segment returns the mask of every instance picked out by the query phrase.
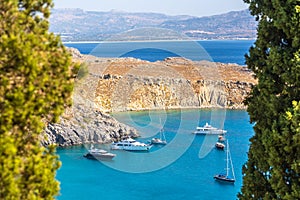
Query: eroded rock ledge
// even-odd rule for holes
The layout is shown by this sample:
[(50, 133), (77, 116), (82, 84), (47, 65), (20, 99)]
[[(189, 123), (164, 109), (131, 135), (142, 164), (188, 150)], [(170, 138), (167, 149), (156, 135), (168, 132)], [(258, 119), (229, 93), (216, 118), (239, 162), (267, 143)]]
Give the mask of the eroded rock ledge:
[(195, 62), (181, 58), (167, 58), (166, 60), (154, 63), (130, 58), (120, 58), (116, 59), (102, 59), (90, 60), (90, 69), (89, 80), (92, 77), (96, 78), (95, 97), (93, 101), (97, 109), (106, 112), (136, 110), (159, 109), (194, 108), (204, 108), (219, 107), (231, 109), (245, 109), (243, 102), (245, 98), (249, 93), (252, 87), (256, 82), (253, 77), (251, 72), (245, 67), (234, 64), (227, 64), (208, 62), (207, 61)]
[(45, 131), (45, 140), (42, 141), (44, 145), (54, 144), (58, 144), (60, 146), (65, 146), (78, 145), (92, 143), (110, 143), (114, 141), (117, 141), (124, 137), (130, 136), (131, 137), (139, 137), (135, 129), (119, 122), (115, 119), (108, 115), (103, 113), (89, 108), (84, 105), (75, 105), (67, 111), (60, 118), (60, 122), (55, 124), (48, 124), (48, 125)]

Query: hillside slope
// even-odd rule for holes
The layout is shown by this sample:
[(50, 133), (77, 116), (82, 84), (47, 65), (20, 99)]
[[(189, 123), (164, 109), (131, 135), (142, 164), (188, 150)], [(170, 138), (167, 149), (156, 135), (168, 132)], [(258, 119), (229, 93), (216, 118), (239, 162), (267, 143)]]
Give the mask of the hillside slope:
[(252, 39), (256, 37), (256, 23), (254, 19), (250, 14), (248, 10), (230, 12), (224, 14), (206, 17), (196, 17), (183, 15), (175, 16), (170, 16), (158, 13), (132, 13), (116, 11), (105, 12), (87, 11), (79, 9), (54, 9), (50, 19), (50, 31), (51, 31), (62, 36), (63, 41), (93, 41), (106, 40), (115, 34), (117, 34), (134, 29), (145, 28), (158, 28), (169, 29), (188, 36), (194, 39)]

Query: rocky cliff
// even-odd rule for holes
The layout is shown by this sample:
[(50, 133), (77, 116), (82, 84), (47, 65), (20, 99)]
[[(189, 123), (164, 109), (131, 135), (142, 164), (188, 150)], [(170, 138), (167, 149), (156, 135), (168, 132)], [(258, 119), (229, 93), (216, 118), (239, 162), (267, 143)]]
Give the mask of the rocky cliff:
[[(85, 65), (81, 68), (78, 76), (82, 73), (84, 74), (81, 76), (88, 75), (84, 78), (77, 77), (79, 78), (75, 81), (75, 86), (73, 94), (73, 106), (67, 109), (60, 118), (59, 123), (52, 124), (48, 124), (44, 132), (42, 141), (43, 145), (56, 144), (60, 146), (65, 146), (78, 145), (90, 143), (110, 143), (114, 141), (117, 141), (125, 137), (138, 137), (139, 135), (135, 129), (119, 122), (109, 115), (95, 108), (93, 101), (95, 97), (95, 84), (89, 84), (98, 82), (98, 78), (85, 73)], [(86, 57), (80, 54), (78, 50), (74, 49), (70, 49), (74, 60), (76, 62), (88, 61)]]
[(74, 145), (88, 143), (108, 143), (129, 135), (136, 138), (139, 134), (132, 128), (120, 123), (106, 113), (136, 110), (159, 109), (194, 108), (206, 108), (217, 107), (233, 109), (245, 109), (243, 101), (250, 91), (252, 86), (256, 83), (250, 71), (245, 67), (234, 64), (226, 64), (209, 62), (207, 61), (195, 62), (182, 58), (168, 58), (163, 61), (151, 62), (130, 58), (99, 58), (91, 56), (83, 56), (77, 51), (72, 49), (73, 59), (84, 63), (81, 68), (75, 86), (73, 98), (73, 107), (66, 111), (58, 124), (49, 124), (45, 132), (45, 136), (44, 145), (56, 143), (62, 146)]
[(234, 64), (223, 64), (204, 61), (200, 62), (194, 62), (181, 58), (169, 58), (163, 61), (154, 63), (130, 58), (117, 58), (119, 59), (96, 60), (90, 63), (91, 71), (90, 76), (98, 78), (95, 94), (94, 102), (97, 109), (106, 112), (153, 109), (199, 108), (219, 107), (233, 109), (245, 109), (243, 101), (250, 91), (252, 86), (256, 83), (250, 71), (245, 67)]

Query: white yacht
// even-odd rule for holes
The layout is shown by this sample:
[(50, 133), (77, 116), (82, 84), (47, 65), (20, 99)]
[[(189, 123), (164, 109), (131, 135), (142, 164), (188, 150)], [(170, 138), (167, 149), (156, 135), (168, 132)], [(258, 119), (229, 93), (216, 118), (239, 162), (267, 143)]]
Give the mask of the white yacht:
[(221, 135), (226, 133), (227, 131), (225, 130), (216, 128), (212, 126), (207, 123), (202, 127), (197, 127), (195, 132), (192, 133), (197, 134), (208, 135), (212, 134), (211, 135), (219, 134)]
[(137, 151), (149, 151), (151, 149), (152, 145), (147, 144), (140, 142), (137, 141), (131, 138), (130, 138), (117, 142), (112, 143), (111, 148), (111, 149), (116, 150), (120, 150)]
[(117, 154), (113, 154), (106, 151), (106, 150), (94, 148), (93, 145), (92, 145), (88, 153), (83, 156), (89, 159), (111, 159), (115, 157), (116, 155)]

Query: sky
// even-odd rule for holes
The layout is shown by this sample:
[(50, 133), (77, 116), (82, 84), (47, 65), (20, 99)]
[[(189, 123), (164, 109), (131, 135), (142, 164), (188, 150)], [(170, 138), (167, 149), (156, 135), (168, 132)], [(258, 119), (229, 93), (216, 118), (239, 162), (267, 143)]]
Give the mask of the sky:
[(130, 12), (151, 12), (162, 13), (170, 15), (189, 15), (201, 17), (202, 16), (209, 16), (224, 13), (231, 11), (243, 10), (248, 8), (248, 5), (243, 2), (243, 0), (53, 0), (55, 5), (54, 8), (80, 8), (87, 11), (107, 11), (114, 10)]

